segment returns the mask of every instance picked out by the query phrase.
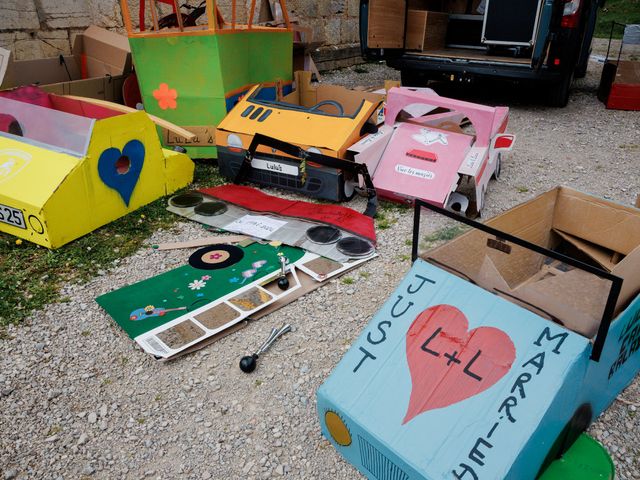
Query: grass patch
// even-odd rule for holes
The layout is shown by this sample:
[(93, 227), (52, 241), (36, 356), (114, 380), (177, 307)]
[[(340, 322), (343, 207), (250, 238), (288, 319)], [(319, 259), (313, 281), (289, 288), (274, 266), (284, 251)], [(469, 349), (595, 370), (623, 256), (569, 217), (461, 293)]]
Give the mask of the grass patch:
[(343, 277), (341, 281), (342, 283), (346, 285), (350, 285), (354, 283), (354, 279), (351, 277)]
[(56, 425), (51, 426), (47, 433), (47, 436), (51, 436), (55, 435), (59, 433), (63, 430), (61, 426), (56, 424)]
[[(640, 0), (607, 0), (603, 8), (599, 9), (594, 37), (609, 38), (611, 30), (611, 22), (614, 21), (624, 24), (635, 24), (640, 23)], [(622, 38), (623, 31), (623, 27), (615, 27), (613, 36), (618, 39)]]
[(359, 274), (362, 278), (367, 279), (371, 276), (371, 273), (367, 271), (360, 271)]
[(357, 66), (352, 70), (356, 73), (361, 74), (368, 73), (368, 69), (365, 68), (361, 66)]
[(434, 232), (424, 237), (421, 243), (421, 249), (429, 249), (434, 247), (439, 244), (452, 240), (469, 229), (469, 227), (457, 224), (451, 226), (445, 227)]
[(522, 186), (517, 186), (516, 189), (517, 192), (520, 193), (525, 193), (529, 191), (528, 187)]
[[(171, 213), (166, 210), (166, 198), (161, 198), (146, 206), (58, 249), (52, 251), (26, 241), (17, 242), (15, 237), (0, 233), (0, 326), (20, 322), (34, 310), (38, 310), (48, 303), (69, 299), (60, 298), (60, 289), (66, 282), (85, 282), (96, 276), (99, 270), (107, 270), (113, 266), (115, 260), (129, 256), (139, 249), (153, 232), (161, 228), (170, 229), (180, 217)], [(223, 183), (217, 168), (210, 162), (196, 162), (195, 186), (211, 186)]]

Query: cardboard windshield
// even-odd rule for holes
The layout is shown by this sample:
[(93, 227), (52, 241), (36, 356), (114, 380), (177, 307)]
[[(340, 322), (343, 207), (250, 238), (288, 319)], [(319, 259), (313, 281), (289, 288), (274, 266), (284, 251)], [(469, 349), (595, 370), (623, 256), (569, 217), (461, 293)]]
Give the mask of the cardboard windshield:
[[(558, 219), (553, 223), (553, 210), (543, 209), (548, 222), (543, 222), (530, 212), (515, 209), (482, 224), (423, 202), (416, 202), (413, 253), (414, 258), (420, 257), (433, 264), (589, 339), (595, 341), (591, 359), (599, 358), (611, 321), (622, 305), (619, 301), (622, 283), (622, 278), (604, 269), (599, 261), (589, 256), (584, 247), (585, 240), (572, 241), (572, 236), (563, 233)], [(429, 241), (433, 236), (425, 237), (420, 234), (420, 217), (424, 207), (473, 228), (447, 227), (460, 236), (445, 244), (423, 252), (419, 250), (430, 247)], [(561, 196), (580, 193), (557, 188), (555, 201), (562, 201)], [(543, 196), (528, 203), (530, 205), (551, 200)], [(545, 206), (554, 207), (554, 202)]]

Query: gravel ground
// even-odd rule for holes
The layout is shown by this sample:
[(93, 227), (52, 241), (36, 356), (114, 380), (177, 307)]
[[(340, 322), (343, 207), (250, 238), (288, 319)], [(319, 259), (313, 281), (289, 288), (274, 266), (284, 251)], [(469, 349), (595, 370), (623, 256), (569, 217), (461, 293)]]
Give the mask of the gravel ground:
[[(0, 468), (4, 478), (140, 478), (251, 479), (287, 476), (296, 479), (361, 479), (321, 435), (315, 409), (315, 391), (409, 268), (407, 239), (411, 238), (411, 211), (391, 208), (386, 214), (393, 224), (390, 228), (378, 231), (380, 256), (349, 276), (356, 280), (351, 286), (335, 281), (197, 353), (168, 363), (158, 363), (142, 353), (94, 302), (95, 297), (117, 287), (154, 275), (183, 263), (191, 251), (155, 252), (148, 248), (118, 262), (113, 270), (85, 284), (67, 285), (62, 293), (69, 300), (34, 313), (23, 325), (8, 327), (8, 338), (0, 341)], [(577, 81), (568, 108), (557, 110), (526, 102), (526, 95), (517, 89), (476, 89), (465, 93), (467, 99), (511, 105), (510, 131), (519, 135), (515, 150), (503, 160), (502, 178), (491, 185), (487, 195), (486, 215), (491, 216), (561, 183), (626, 204), (633, 203), (639, 187), (640, 117), (637, 113), (605, 110), (595, 97), (601, 66), (592, 62), (587, 78)], [(640, 479), (640, 428), (636, 408), (640, 403), (640, 381), (632, 384), (590, 430), (613, 455), (619, 480)], [(290, 321), (296, 330), (279, 340), (262, 360), (256, 373), (245, 376), (237, 367), (238, 358), (255, 348), (274, 326)], [(380, 65), (367, 65), (368, 74), (349, 69), (325, 75), (324, 81), (353, 85), (376, 85), (399, 74)], [(150, 243), (203, 237), (202, 227), (189, 223), (178, 223), (178, 232), (157, 231)], [(365, 206), (360, 198), (351, 205), (360, 210)], [(434, 231), (438, 226), (436, 221), (427, 226)]]

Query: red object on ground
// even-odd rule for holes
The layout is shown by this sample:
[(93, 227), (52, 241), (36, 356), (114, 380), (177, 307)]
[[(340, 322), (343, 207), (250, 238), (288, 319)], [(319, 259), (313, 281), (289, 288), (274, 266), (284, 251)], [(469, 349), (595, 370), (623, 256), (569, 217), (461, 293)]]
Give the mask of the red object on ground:
[(607, 109), (629, 110), (640, 111), (640, 62), (636, 61), (620, 61), (617, 66), (615, 78), (614, 77), (606, 104)]
[(322, 205), (308, 202), (288, 200), (266, 194), (254, 188), (238, 185), (230, 184), (217, 187), (201, 189), (200, 192), (255, 212), (275, 214), (282, 216), (304, 219), (332, 225), (362, 237), (374, 243), (376, 242), (376, 238), (373, 219), (350, 208), (336, 205)]

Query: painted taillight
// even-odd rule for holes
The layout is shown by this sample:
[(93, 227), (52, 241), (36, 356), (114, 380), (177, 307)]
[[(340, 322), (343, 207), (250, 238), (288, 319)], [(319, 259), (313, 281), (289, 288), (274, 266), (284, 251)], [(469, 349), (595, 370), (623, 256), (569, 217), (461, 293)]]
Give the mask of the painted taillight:
[(565, 2), (561, 24), (561, 28), (577, 28), (579, 21), (579, 13), (581, 4), (581, 0), (565, 0)]

